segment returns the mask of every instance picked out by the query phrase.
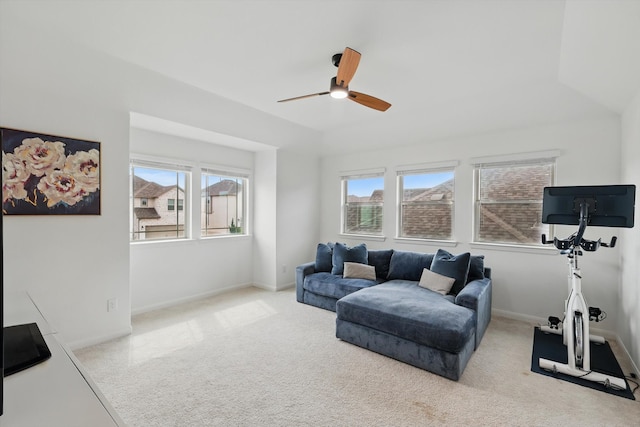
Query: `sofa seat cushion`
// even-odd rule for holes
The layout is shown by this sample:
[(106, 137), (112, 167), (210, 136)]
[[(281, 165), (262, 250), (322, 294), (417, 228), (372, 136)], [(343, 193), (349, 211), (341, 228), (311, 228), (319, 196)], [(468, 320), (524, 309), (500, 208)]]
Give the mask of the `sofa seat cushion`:
[(444, 296), (430, 290), (420, 287), (413, 281), (394, 280), (347, 295), (336, 303), (337, 318), (381, 331), (416, 343), (452, 353), (458, 353), (463, 350), (470, 340), (475, 338), (474, 316), (472, 310), (457, 305)]
[(305, 277), (303, 287), (307, 291), (324, 296), (338, 299), (358, 290), (379, 284), (376, 280), (372, 280), (357, 278), (344, 278), (340, 275), (336, 275), (326, 272), (314, 273)]

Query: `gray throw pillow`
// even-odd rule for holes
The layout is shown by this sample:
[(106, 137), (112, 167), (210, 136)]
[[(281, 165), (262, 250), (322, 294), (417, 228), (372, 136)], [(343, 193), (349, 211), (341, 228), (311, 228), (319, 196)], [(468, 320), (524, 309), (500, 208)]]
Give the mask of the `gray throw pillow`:
[(423, 272), (422, 276), (419, 282), (419, 286), (423, 287), (444, 295), (448, 294), (452, 287), (455, 281), (455, 279), (433, 272), (425, 268)]
[(358, 263), (349, 262), (345, 262), (344, 267), (343, 278), (355, 278), (372, 280), (376, 281), (376, 276), (375, 267), (369, 265)]

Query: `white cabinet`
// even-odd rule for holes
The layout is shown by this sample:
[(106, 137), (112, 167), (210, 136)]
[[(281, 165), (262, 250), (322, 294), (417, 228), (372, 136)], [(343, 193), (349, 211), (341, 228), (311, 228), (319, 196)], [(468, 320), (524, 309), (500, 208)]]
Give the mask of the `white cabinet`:
[(82, 427), (121, 426), (125, 425), (93, 382), (70, 350), (57, 340), (55, 333), (26, 294), (5, 295), (5, 326), (26, 323), (37, 323), (39, 328), (52, 355), (50, 359), (28, 369), (4, 378), (4, 413), (0, 418), (0, 427), (36, 427), (40, 426), (55, 427)]

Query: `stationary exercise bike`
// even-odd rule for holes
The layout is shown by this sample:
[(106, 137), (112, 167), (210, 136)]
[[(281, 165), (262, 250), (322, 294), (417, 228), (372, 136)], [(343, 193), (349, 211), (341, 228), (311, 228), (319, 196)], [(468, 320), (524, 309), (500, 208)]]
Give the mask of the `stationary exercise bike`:
[[(569, 224), (574, 220), (567, 221), (566, 209), (568, 201), (564, 200), (565, 216), (549, 213), (553, 211), (558, 212), (558, 205), (553, 205), (553, 196), (572, 197), (573, 212), (579, 211), (577, 231), (565, 239), (554, 238), (551, 242), (542, 234), (542, 244), (553, 244), (562, 254), (567, 255), (569, 271), (568, 281), (569, 295), (565, 303), (565, 312), (563, 321), (556, 317), (549, 317), (549, 324), (540, 328), (543, 332), (563, 335), (563, 344), (567, 346), (568, 363), (539, 358), (540, 368), (556, 373), (560, 373), (603, 384), (606, 388), (627, 389), (626, 381), (622, 378), (592, 371), (591, 365), (590, 342), (605, 344), (605, 338), (590, 334), (589, 321), (602, 321), (607, 315), (598, 308), (588, 306), (582, 293), (581, 283), (582, 275), (578, 265), (578, 257), (583, 255), (582, 251), (595, 252), (601, 247), (615, 248), (617, 238), (614, 236), (609, 243), (603, 243), (600, 239), (594, 241), (583, 238), (584, 233), (592, 218), (598, 217), (594, 225), (621, 227), (633, 227), (633, 207), (635, 200), (635, 186), (607, 186), (608, 187), (545, 187), (545, 198), (543, 202), (550, 201), (550, 209), (543, 208), (543, 222)], [(615, 209), (624, 211), (624, 215), (607, 215)], [(617, 191), (621, 187), (625, 187), (625, 191), (621, 198)], [(599, 195), (602, 202), (598, 213), (598, 198), (595, 194)], [(619, 203), (611, 203), (616, 197), (624, 200)], [(560, 189), (558, 194), (553, 194), (553, 189)], [(581, 192), (585, 192), (590, 195), (585, 197)], [(589, 194), (589, 190), (594, 191), (593, 195)], [(613, 196), (607, 194), (614, 191)], [(562, 322), (562, 330), (558, 327)], [(611, 206), (602, 206), (607, 203)]]

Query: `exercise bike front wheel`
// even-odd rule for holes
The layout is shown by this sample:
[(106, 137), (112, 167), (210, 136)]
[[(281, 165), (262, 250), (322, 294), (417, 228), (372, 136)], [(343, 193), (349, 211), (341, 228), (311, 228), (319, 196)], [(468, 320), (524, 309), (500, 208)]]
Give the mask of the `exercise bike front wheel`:
[(576, 312), (574, 315), (574, 347), (575, 361), (576, 367), (583, 367), (584, 345), (584, 339), (583, 318), (582, 313)]

